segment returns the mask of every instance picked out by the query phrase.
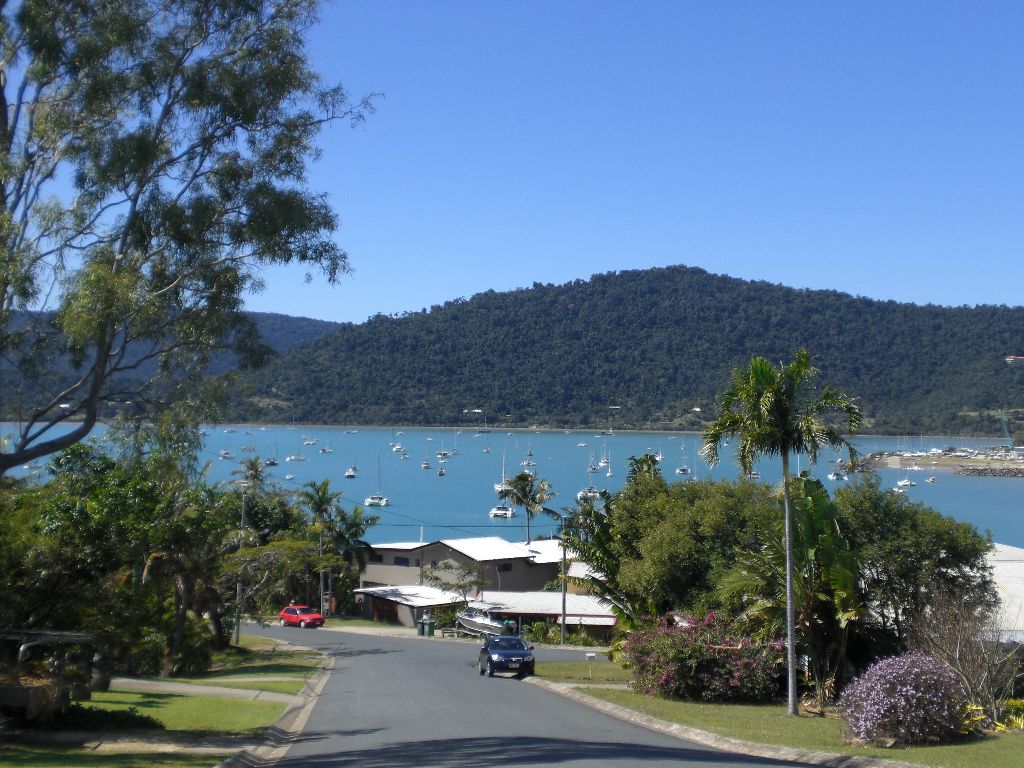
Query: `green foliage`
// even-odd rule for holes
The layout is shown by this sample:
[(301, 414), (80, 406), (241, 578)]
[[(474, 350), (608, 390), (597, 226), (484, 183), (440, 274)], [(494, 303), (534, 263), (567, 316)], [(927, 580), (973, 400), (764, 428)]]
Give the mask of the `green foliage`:
[[(836, 510), (821, 483), (803, 475), (794, 482), (793, 570), (795, 603), (795, 625), (799, 651), (807, 655), (814, 684), (814, 701), (817, 712), (822, 714), (835, 695), (845, 663), (848, 636), (852, 622), (858, 621), (865, 611), (858, 590), (859, 569), (855, 556), (839, 529)], [(724, 576), (719, 585), (723, 602), (736, 611), (739, 625), (759, 639), (769, 641), (783, 637), (785, 632), (785, 553), (781, 540), (775, 537), (756, 550), (736, 550), (736, 567)]]
[[(316, 17), (318, 0), (255, 0), (248, 2), (101, 0), (94, 2), (29, 2), (0, 6), (4, 36), (0, 83), (5, 108), (0, 153), (0, 342), (4, 390), (19, 392), (18, 404), (4, 404), (25, 417), (14, 449), (0, 454), (0, 473), (27, 461), (56, 452), (86, 437), (109, 402), (135, 417), (184, 401), (199, 409), (208, 393), (203, 374), (215, 352), (230, 350), (244, 364), (258, 364), (267, 352), (241, 308), (244, 293), (261, 288), (261, 271), (269, 265), (297, 263), (334, 283), (349, 268), (347, 255), (332, 238), (338, 219), (324, 196), (309, 189), (306, 170), (317, 153), (316, 136), (322, 125), (341, 119), (359, 123), (373, 106), (367, 100), (353, 104), (340, 86), (322, 84), (307, 58), (304, 33)], [(50, 426), (78, 417), (71, 431), (50, 430)]]
[[(1011, 431), (1020, 428), (1024, 405), (1024, 367), (1007, 366), (1002, 359), (1024, 336), (1024, 308), (919, 306), (869, 300), (831, 291), (802, 290), (709, 274), (701, 269), (677, 266), (603, 274), (557, 286), (540, 284), (504, 293), (492, 291), (399, 316), (377, 316), (364, 323), (345, 326), (311, 346), (291, 351), (247, 379), (253, 387), (233, 406), (236, 417), (314, 423), (446, 424), (464, 422), (460, 403), (477, 403), (492, 424), (565, 426), (610, 425), (614, 427), (702, 429), (706, 421), (691, 409), (698, 405), (708, 416), (732, 369), (759, 355), (768, 360), (790, 359), (799, 347), (811, 348), (826, 380), (860, 398), (867, 430), (901, 434), (997, 434), (996, 408), (1016, 409)], [(529, 349), (531, 359), (544, 361), (542, 376), (531, 366), (509, 365), (508, 350)], [(403, 387), (379, 387), (381, 369)], [(374, 359), (374, 367), (347, 365), (351, 359)], [(608, 403), (622, 406), (610, 416)]]
[(973, 525), (955, 520), (901, 494), (882, 488), (878, 475), (868, 474), (836, 490), (835, 501), (841, 527), (861, 566), (862, 593), (869, 609), (865, 621), (879, 625), (883, 632), (894, 635), (898, 644), (905, 642), (907, 619), (926, 608), (929, 593), (940, 592), (970, 603), (992, 602), (994, 592), (986, 556), (991, 547), (990, 537), (979, 533)]

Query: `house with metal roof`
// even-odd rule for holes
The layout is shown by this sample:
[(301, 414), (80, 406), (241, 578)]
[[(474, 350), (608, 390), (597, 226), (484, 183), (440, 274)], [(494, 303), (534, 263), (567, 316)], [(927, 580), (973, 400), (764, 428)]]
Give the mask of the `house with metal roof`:
[(559, 576), (561, 564), (561, 543), (557, 540), (534, 541), (528, 544), (513, 543), (494, 536), (456, 539), (446, 539), (429, 542), (402, 542), (371, 545), (371, 549), (360, 578), (360, 587), (394, 586), (423, 584), (425, 575), (433, 569), (444, 579), (444, 570), (453, 571), (463, 565), (476, 565), (480, 567), (481, 575), (488, 587), (503, 590), (539, 590)]

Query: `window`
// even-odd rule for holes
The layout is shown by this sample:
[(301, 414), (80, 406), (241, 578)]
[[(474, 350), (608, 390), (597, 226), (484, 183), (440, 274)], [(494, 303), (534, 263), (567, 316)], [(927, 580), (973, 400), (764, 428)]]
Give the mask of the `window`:
[(394, 564), (397, 566), (409, 566), (410, 562), (408, 557), (400, 556), (394, 556)]
[(371, 552), (369, 558), (371, 562), (380, 563), (384, 563), (384, 556), (376, 552)]
[(506, 563), (498, 565), (498, 572), (508, 572), (512, 571), (513, 567), (512, 563)]

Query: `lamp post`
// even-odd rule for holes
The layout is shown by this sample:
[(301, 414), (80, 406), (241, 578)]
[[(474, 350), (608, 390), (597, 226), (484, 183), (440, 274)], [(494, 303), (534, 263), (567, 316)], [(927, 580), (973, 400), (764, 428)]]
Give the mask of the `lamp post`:
[(560, 637), (560, 646), (565, 644), (566, 607), (567, 597), (566, 570), (566, 550), (564, 542), (565, 528), (565, 521), (564, 514), (559, 513), (561, 531), (560, 532), (561, 562), (561, 614)]
[[(238, 646), (240, 639), (240, 628), (242, 605), (242, 573), (244, 566), (244, 562), (240, 566), (236, 583), (236, 604), (234, 636), (234, 644)], [(246, 501), (245, 488), (243, 487), (241, 502), (241, 509), (239, 535), (239, 547), (241, 551), (243, 544), (245, 517), (245, 509)]]

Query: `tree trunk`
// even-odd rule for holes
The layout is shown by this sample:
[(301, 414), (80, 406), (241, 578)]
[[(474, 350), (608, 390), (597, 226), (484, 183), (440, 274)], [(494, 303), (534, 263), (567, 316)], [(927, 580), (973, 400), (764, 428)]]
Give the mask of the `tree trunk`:
[(793, 526), (789, 484), (789, 461), (788, 452), (783, 452), (782, 459), (784, 482), (785, 557), (786, 605), (787, 670), (788, 714), (794, 716), (798, 715), (797, 698), (795, 608), (793, 577)]

